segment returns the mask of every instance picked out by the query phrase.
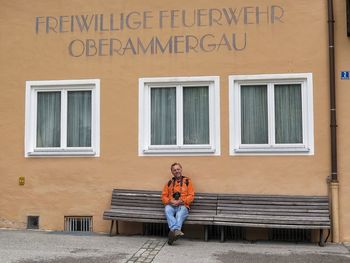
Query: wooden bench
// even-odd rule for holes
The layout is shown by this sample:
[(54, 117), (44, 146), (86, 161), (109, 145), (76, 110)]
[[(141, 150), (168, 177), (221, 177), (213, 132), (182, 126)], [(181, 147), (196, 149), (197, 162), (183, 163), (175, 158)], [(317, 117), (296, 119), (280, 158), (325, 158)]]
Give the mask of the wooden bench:
[[(161, 191), (136, 190), (114, 189), (112, 193), (111, 208), (103, 213), (103, 218), (106, 220), (111, 220), (110, 235), (112, 235), (114, 222), (116, 225), (116, 235), (118, 232), (118, 221), (140, 222), (145, 223), (166, 223), (166, 218), (164, 212), (164, 206), (161, 202)], [(217, 194), (196, 193), (195, 200), (192, 204), (189, 215), (184, 224), (197, 224), (205, 226), (205, 234), (204, 239), (208, 241), (208, 225), (213, 225), (214, 217), (216, 215), (217, 199)]]
[[(197, 224), (205, 226), (204, 240), (208, 240), (208, 225), (249, 227), (262, 228), (303, 229), (320, 229), (320, 246), (324, 246), (323, 235), (323, 229), (330, 229), (330, 219), (328, 201), (328, 196), (297, 196), (275, 195), (256, 195), (196, 193), (194, 202), (192, 203), (190, 213), (184, 224)], [(111, 208), (103, 213), (104, 220), (111, 220), (110, 235), (112, 235), (114, 222), (116, 225), (116, 235), (118, 232), (118, 221), (123, 221), (149, 223), (166, 223), (163, 206), (160, 199), (161, 191), (136, 190), (114, 189), (112, 193)], [(225, 239), (223, 226), (221, 228), (221, 242)]]
[[(328, 198), (327, 196), (296, 196), (274, 195), (253, 195), (231, 194), (219, 194), (218, 199), (217, 214), (214, 218), (214, 224), (224, 226), (239, 226), (246, 227), (269, 228), (296, 229), (320, 229), (320, 246), (324, 246), (323, 235), (323, 229), (330, 229), (330, 220)], [(221, 228), (221, 240), (225, 240), (223, 228)]]

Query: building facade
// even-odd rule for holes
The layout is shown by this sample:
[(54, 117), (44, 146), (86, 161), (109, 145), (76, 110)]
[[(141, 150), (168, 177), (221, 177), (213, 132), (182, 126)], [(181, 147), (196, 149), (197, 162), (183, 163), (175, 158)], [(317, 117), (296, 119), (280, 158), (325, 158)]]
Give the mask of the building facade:
[[(191, 177), (198, 192), (301, 195), (329, 195), (337, 208), (332, 210), (334, 242), (350, 241), (350, 168), (349, 103), (350, 39), (347, 34), (346, 0), (334, 0), (335, 92), (337, 122), (336, 137), (336, 179), (332, 165), (331, 114), (335, 109), (330, 110), (329, 7), (327, 1), (314, 0), (282, 1), (278, 0), (248, 1), (150, 1), (141, 4), (137, 1), (88, 0), (32, 1), (1, 1), (0, 20), (0, 71), (3, 87), (0, 106), (2, 151), (0, 161), (1, 172), (0, 227), (26, 228), (28, 217), (37, 217), (40, 230), (63, 230), (65, 217), (86, 216), (93, 218), (93, 231), (107, 232), (110, 224), (102, 219), (103, 211), (109, 207), (112, 188), (160, 190), (170, 176), (170, 164), (176, 161), (183, 165), (185, 175)], [(125, 224), (125, 232), (136, 229)]]

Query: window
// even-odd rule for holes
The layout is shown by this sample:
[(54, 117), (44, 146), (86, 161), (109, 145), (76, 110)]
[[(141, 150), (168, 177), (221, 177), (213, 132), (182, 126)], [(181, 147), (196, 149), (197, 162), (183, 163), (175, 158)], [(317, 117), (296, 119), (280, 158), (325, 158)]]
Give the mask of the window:
[(313, 154), (313, 127), (312, 74), (307, 73), (305, 74), (286, 74), (235, 76), (229, 76), (230, 90), (230, 155), (243, 154)]
[(26, 93), (25, 156), (84, 156), (99, 156), (99, 80), (65, 80), (61, 81), (26, 81)]
[(219, 77), (177, 77), (175, 78), (143, 78), (139, 80), (139, 155), (171, 155), (175, 154), (194, 155), (220, 155), (219, 135), (220, 131), (219, 106)]

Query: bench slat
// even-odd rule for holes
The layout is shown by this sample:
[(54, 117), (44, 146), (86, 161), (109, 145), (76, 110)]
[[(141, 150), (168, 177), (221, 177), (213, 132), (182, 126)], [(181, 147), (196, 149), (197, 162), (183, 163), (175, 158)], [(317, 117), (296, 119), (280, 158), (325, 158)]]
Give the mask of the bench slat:
[(330, 229), (330, 225), (310, 225), (308, 224), (302, 225), (278, 224), (267, 224), (259, 223), (239, 222), (233, 222), (215, 221), (214, 219), (214, 225), (231, 226), (249, 227), (264, 228), (273, 228), (292, 229)]
[(216, 215), (223, 216), (229, 216), (231, 217), (237, 215), (257, 216), (255, 217), (262, 216), (280, 216), (295, 217), (299, 218), (300, 217), (310, 217), (314, 218), (321, 217), (328, 218), (328, 215), (326, 214), (312, 214), (302, 213), (298, 214), (294, 213), (259, 213), (251, 212), (247, 212), (245, 213), (219, 213)]
[(252, 215), (232, 214), (226, 215), (220, 214), (215, 217), (216, 219), (225, 220), (241, 220), (239, 219), (246, 220), (271, 220), (271, 221), (275, 220), (296, 221), (318, 221), (316, 220), (323, 221), (329, 221), (329, 219), (327, 216), (319, 217), (298, 216), (284, 216), (276, 215), (272, 216), (264, 215)]
[[(296, 201), (270, 201), (252, 200), (227, 200), (227, 203), (230, 204), (244, 204), (251, 205), (249, 204), (258, 205), (273, 205), (292, 206), (318, 206), (327, 205), (327, 203), (325, 202), (316, 202)], [(226, 203), (220, 200), (218, 204), (221, 205), (225, 205)]]
[[(163, 206), (158, 209), (155, 209), (151, 207), (130, 207), (114, 206), (109, 210), (105, 211), (117, 213), (125, 211), (125, 212), (142, 213), (159, 213), (164, 214), (164, 208)], [(212, 210), (200, 209), (191, 209), (190, 212), (190, 214), (201, 214), (216, 215), (216, 212)]]
[(328, 200), (328, 196), (313, 196), (293, 195), (263, 195), (239, 194), (218, 194), (219, 199), (223, 200), (224, 199), (228, 199), (247, 200), (251, 199), (258, 200), (265, 200), (263, 199), (270, 200), (277, 200), (275, 199), (282, 200), (296, 200), (294, 199), (303, 200), (301, 199), (308, 200)]
[(271, 212), (276, 211), (287, 212), (285, 211), (296, 212), (311, 212), (324, 213), (328, 213), (329, 211), (328, 205), (327, 207), (318, 208), (312, 207), (296, 207), (298, 208), (291, 207), (287, 207), (277, 206), (279, 207), (273, 206), (262, 206), (264, 207), (258, 206), (240, 206), (234, 205), (236, 206), (218, 206), (218, 212), (219, 210), (226, 211), (269, 211)]
[(264, 210), (267, 209), (284, 210), (288, 209), (303, 210), (310, 210), (308, 209), (315, 210), (324, 210), (328, 211), (329, 209), (328, 205), (326, 206), (291, 206), (271, 205), (243, 205), (235, 204), (233, 205), (229, 205), (221, 206), (223, 205), (218, 205), (218, 209), (237, 209), (241, 208), (254, 210), (255, 209), (260, 209)]

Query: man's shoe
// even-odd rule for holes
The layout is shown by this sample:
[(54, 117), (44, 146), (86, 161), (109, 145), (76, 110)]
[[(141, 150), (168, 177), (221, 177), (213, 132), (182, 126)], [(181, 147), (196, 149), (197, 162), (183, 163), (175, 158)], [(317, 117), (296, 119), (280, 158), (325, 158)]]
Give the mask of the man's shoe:
[(176, 238), (183, 236), (185, 234), (180, 230), (176, 229), (174, 232)]
[(168, 245), (172, 245), (176, 238), (175, 233), (175, 232), (170, 230), (168, 236)]

